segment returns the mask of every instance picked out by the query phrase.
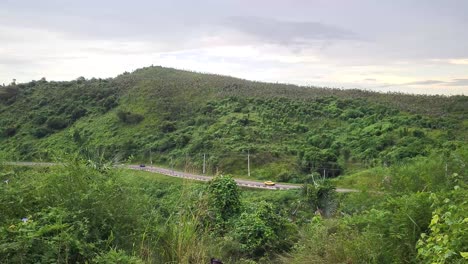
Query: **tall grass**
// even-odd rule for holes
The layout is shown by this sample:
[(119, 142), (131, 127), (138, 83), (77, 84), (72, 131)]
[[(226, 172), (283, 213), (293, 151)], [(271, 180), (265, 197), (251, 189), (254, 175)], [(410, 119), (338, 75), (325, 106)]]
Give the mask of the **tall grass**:
[(156, 252), (159, 263), (206, 263), (209, 259), (209, 228), (203, 224), (208, 207), (206, 202), (203, 198), (203, 190), (197, 189), (190, 185), (184, 185), (175, 208), (175, 210), (159, 228), (158, 236), (156, 240)]
[[(92, 261), (96, 257), (102, 259), (117, 259), (132, 255), (135, 258), (127, 258), (132, 264), (136, 259), (143, 258), (149, 263), (159, 263), (150, 258), (153, 254), (145, 253), (149, 246), (157, 250), (157, 244), (149, 243), (148, 237), (154, 236), (148, 227), (157, 226), (160, 218), (158, 209), (161, 204), (152, 198), (153, 193), (142, 193), (139, 183), (131, 179), (127, 179), (124, 171), (114, 170), (102, 170), (81, 159), (72, 159), (60, 165), (47, 168), (27, 168), (2, 166), (0, 172), (1, 183), (0, 188), (0, 232), (2, 236), (0, 242), (3, 248), (0, 252), (0, 262), (12, 259), (22, 259), (26, 262), (61, 262)], [(17, 243), (26, 243), (22, 251), (15, 249)], [(56, 251), (59, 242), (66, 248), (64, 256), (63, 250)], [(42, 251), (47, 259), (37, 254)], [(156, 190), (167, 187), (160, 185)], [(29, 219), (22, 224), (22, 218)], [(180, 246), (180, 256), (184, 249)], [(70, 238), (62, 243), (64, 237)], [(8, 184), (4, 183), (5, 180), (9, 180)]]

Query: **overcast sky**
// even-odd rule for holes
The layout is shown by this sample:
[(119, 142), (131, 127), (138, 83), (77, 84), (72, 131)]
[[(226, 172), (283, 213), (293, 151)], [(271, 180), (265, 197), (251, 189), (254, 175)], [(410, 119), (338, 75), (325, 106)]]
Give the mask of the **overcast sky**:
[(79, 77), (113, 77), (123, 72), (151, 65), (159, 65), (202, 72), (216, 73), (254, 80), (321, 86), (433, 94), (468, 94), (468, 0), (394, 0), (390, 1), (370, 0), (196, 0), (177, 0), (165, 1), (143, 0), (124, 1), (120, 0), (0, 0), (0, 83), (10, 83), (14, 77), (20, 83), (45, 77), (49, 80), (70, 80)]

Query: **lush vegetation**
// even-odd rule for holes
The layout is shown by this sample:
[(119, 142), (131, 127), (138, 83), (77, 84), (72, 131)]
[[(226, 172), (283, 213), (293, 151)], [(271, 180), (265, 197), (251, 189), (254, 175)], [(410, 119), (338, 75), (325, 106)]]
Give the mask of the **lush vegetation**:
[(18, 167), (2, 166), (2, 184), (0, 188), (1, 197), (0, 263), (47, 263), (51, 262), (135, 263), (145, 262), (156, 263), (205, 263), (213, 255), (234, 263), (249, 258), (257, 259), (266, 256), (270, 250), (284, 251), (291, 248), (296, 230), (286, 217), (286, 212), (271, 202), (252, 203), (241, 195), (241, 191), (229, 176), (218, 177), (207, 185), (183, 183), (180, 179), (166, 180), (144, 173), (95, 167), (88, 162), (80, 160), (73, 160), (61, 166), (34, 169)]
[[(467, 185), (465, 161), (468, 157), (468, 149), (452, 152), (448, 157), (438, 155), (416, 159), (403, 166), (394, 165), (384, 168), (386, 178), (378, 188), (370, 184), (368, 191), (338, 195), (331, 181), (313, 180), (300, 190), (284, 191), (255, 191), (238, 188), (230, 176), (219, 176), (207, 184), (189, 182), (143, 172), (113, 169), (104, 163), (72, 158), (59, 166), (35, 168), (2, 165), (0, 192), (0, 262), (5, 263), (69, 262), (116, 263), (207, 263), (211, 257), (217, 257), (227, 263), (360, 263), (462, 263), (468, 249), (467, 232)], [(448, 163), (448, 171), (443, 170)]]
[(156, 67), (150, 67), (105, 80), (80, 78), (70, 82), (48, 82), (44, 79), (0, 88), (0, 150), (15, 160), (49, 160), (57, 150), (73, 153), (85, 149), (103, 152), (107, 158), (125, 160), (130, 156), (141, 162), (153, 162), (186, 170), (201, 172), (204, 153), (209, 174), (228, 173), (244, 177), (247, 173), (246, 158), (250, 152), (252, 178), (304, 183), (304, 176), (314, 172), (324, 176), (331, 177), (379, 165), (389, 166), (417, 156), (428, 156), (433, 150), (456, 149), (466, 141), (467, 131), (466, 113), (468, 98), (464, 96), (445, 97), (441, 96), (416, 96), (397, 94), (382, 94), (351, 90), (342, 90), (251, 82), (223, 76), (200, 74)]
[[(227, 263), (462, 263), (468, 259), (467, 123), (468, 97), (423, 96), (379, 93), (251, 82), (223, 76), (201, 74), (157, 67), (149, 67), (106, 80), (81, 78), (68, 82), (37, 81), (0, 87), (0, 161), (31, 160), (56, 161), (60, 166), (29, 168), (0, 163), (0, 263), (208, 263), (213, 256)], [(208, 174), (219, 175), (207, 184), (189, 182), (150, 173), (113, 168), (115, 162), (151, 162), (192, 172), (201, 172), (205, 153)], [(230, 175), (247, 178), (247, 154), (251, 162), (251, 178), (304, 184), (300, 190), (272, 191), (239, 189)], [(354, 188), (360, 192), (336, 193), (336, 187)]]

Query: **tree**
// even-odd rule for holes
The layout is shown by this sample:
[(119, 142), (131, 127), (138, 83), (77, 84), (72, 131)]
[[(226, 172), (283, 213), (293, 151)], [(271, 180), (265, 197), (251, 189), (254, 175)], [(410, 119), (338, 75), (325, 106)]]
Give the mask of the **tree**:
[(336, 176), (340, 174), (340, 168), (337, 163), (337, 157), (331, 149), (321, 149), (312, 146), (307, 149), (302, 153), (300, 154), (299, 159), (301, 169), (305, 172), (310, 173), (316, 172), (320, 174), (325, 177), (330, 176)]
[(6, 101), (17, 96), (19, 92), (18, 88), (14, 86), (8, 86), (4, 87), (1, 87), (0, 90), (0, 102), (3, 101), (7, 102)]
[(258, 258), (262, 256), (267, 252), (273, 250), (277, 252), (288, 250), (294, 243), (294, 237), (297, 231), (293, 225), (281, 214), (276, 209), (273, 204), (265, 201), (261, 201), (244, 212), (242, 213), (239, 218), (235, 221), (233, 230), (231, 231), (231, 235), (240, 245), (240, 251), (250, 257)]
[(336, 207), (335, 186), (328, 180), (323, 180), (319, 181), (316, 181), (312, 184), (305, 184), (302, 189), (302, 195), (305, 202), (310, 206), (312, 210), (317, 211), (322, 214), (328, 217), (332, 215)]
[(221, 175), (216, 177), (210, 181), (208, 186), (209, 202), (210, 207), (212, 211), (217, 222), (223, 224), (232, 217), (236, 215), (240, 212), (241, 206), (240, 196), (240, 192), (236, 182), (231, 176), (225, 176)]

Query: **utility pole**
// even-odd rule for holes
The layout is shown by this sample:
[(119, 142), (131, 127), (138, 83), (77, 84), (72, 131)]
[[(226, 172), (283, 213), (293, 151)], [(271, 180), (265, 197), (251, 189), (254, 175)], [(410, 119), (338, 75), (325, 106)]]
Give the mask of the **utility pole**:
[(248, 167), (248, 175), (250, 178), (250, 153), (248, 149), (248, 158), (247, 156), (248, 160), (248, 165), (247, 163)]
[(152, 159), (152, 152), (150, 148), (149, 152), (150, 158), (150, 164), (152, 165), (153, 164)]
[(170, 160), (172, 172), (172, 174), (174, 174), (174, 170), (173, 159), (171, 155)]
[(445, 165), (445, 176), (447, 179), (448, 175), (448, 164), (446, 160)]
[(206, 154), (203, 154), (203, 174), (207, 173), (206, 172)]

